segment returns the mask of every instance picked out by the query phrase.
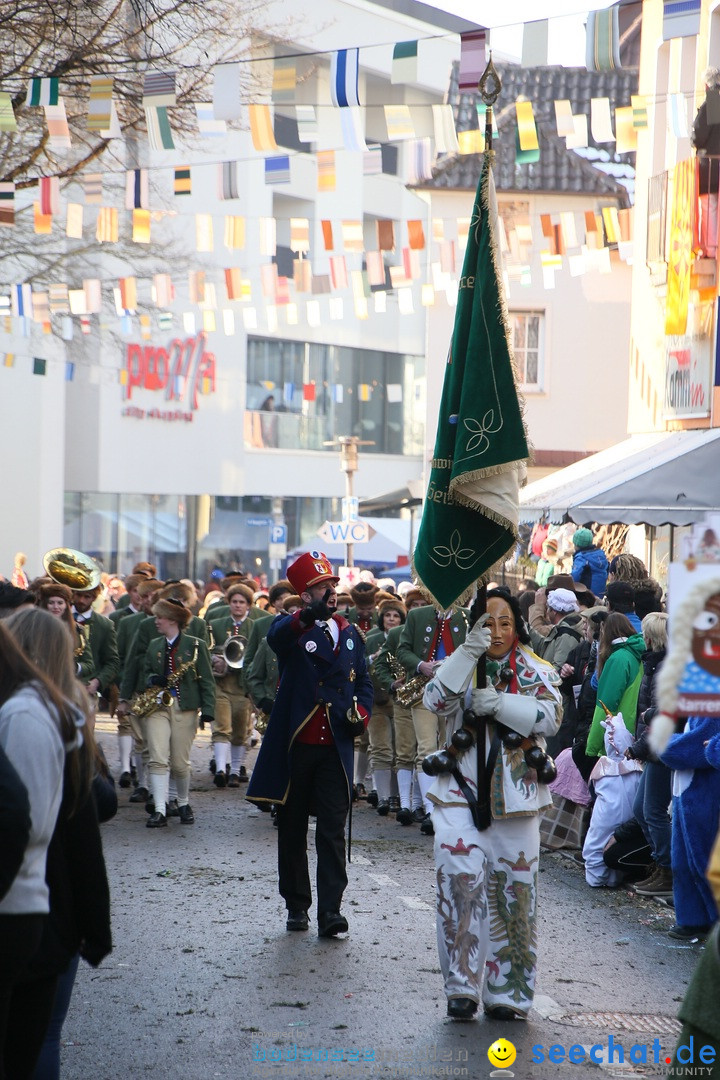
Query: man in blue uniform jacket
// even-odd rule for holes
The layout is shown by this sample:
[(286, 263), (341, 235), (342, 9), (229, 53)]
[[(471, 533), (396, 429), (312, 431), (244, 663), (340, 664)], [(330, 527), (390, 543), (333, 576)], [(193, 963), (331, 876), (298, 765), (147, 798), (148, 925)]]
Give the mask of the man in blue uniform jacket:
[(303, 602), (304, 608), (292, 615), (277, 615), (268, 631), (267, 642), (278, 657), (280, 679), (276, 699), (248, 789), (247, 799), (262, 807), (277, 806), (279, 890), (288, 910), (287, 930), (308, 930), (308, 913), (312, 900), (307, 857), (307, 834), (309, 814), (316, 814), (317, 888), (318, 936), (329, 938), (348, 931), (348, 922), (339, 910), (347, 881), (345, 858), (345, 828), (353, 779), (353, 739), (365, 729), (372, 709), (373, 689), (366, 665), (364, 643), (356, 628), (336, 612), (336, 586), (339, 580), (326, 556), (317, 550), (303, 554), (287, 570), (288, 579)]

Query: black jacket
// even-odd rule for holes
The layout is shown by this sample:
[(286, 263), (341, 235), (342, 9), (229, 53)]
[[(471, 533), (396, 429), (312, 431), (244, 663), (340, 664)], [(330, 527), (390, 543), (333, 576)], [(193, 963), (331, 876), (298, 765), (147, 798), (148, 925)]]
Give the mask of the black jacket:
[(643, 674), (638, 696), (637, 711), (636, 738), (630, 749), (630, 756), (636, 760), (657, 762), (657, 758), (650, 750), (648, 739), (650, 723), (657, 711), (656, 692), (656, 679), (658, 671), (666, 655), (666, 648), (654, 651), (647, 650), (642, 656)]

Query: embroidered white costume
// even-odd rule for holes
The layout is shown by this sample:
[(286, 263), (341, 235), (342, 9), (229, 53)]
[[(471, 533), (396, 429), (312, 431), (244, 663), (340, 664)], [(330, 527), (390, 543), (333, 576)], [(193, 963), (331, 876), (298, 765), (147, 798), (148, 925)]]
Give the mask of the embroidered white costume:
[[(536, 964), (536, 909), (539, 848), (539, 816), (552, 802), (547, 786), (538, 783), (536, 771), (526, 764), (523, 750), (497, 746), (495, 721), (488, 714), (484, 749), (486, 762), (493, 746), (497, 753), (490, 783), (491, 826), (481, 832), (475, 825), (467, 799), (452, 773), (438, 776), (427, 797), (432, 801), (437, 881), (437, 935), (439, 956), (447, 998), (468, 998), (488, 1006), (507, 1006), (522, 1017), (528, 1014), (533, 1000)], [(528, 726), (516, 728), (544, 749), (544, 736), (557, 732), (562, 712), (558, 673), (518, 641), (503, 659), (487, 659), (487, 685), (503, 689), (499, 672), (509, 666), (514, 674), (506, 692), (534, 699), (535, 711), (524, 706)], [(471, 689), (478, 655), (462, 655), (462, 648), (440, 667), (425, 689), (424, 705), (447, 719), (448, 746), (453, 732), (462, 726), (462, 713), (479, 691)], [(472, 794), (478, 797), (478, 748), (473, 747), (458, 756), (458, 769)], [(497, 717), (507, 724), (509, 720), (498, 712)]]

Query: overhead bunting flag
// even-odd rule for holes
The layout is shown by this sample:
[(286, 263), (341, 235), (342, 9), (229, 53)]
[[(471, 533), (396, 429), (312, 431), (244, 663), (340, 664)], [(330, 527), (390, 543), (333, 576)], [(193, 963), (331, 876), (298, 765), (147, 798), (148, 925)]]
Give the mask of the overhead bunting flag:
[(537, 151), (539, 147), (537, 132), (534, 116), (532, 102), (528, 101), (516, 101), (517, 128), (519, 145), (521, 150), (526, 151)]
[(344, 148), (349, 151), (365, 152), (367, 148), (363, 132), (363, 119), (362, 110), (352, 107), (341, 110), (340, 114)]
[(524, 23), (523, 28), (522, 50), (521, 55), (521, 64), (523, 68), (548, 66), (548, 19), (531, 21)]
[(100, 131), (109, 128), (111, 123), (111, 112), (113, 89), (113, 76), (91, 76), (90, 81), (90, 91), (87, 118), (87, 129), (93, 131)]
[(632, 122), (635, 129), (646, 129), (648, 125), (647, 100), (644, 95), (631, 95)]
[(613, 70), (621, 67), (620, 54), (619, 5), (616, 3), (608, 9), (589, 12), (586, 27), (586, 67), (588, 71), (600, 72)]
[(41, 177), (39, 182), (40, 192), (40, 207), (43, 214), (51, 215), (59, 213), (60, 201), (60, 183), (58, 177)]
[(221, 137), (227, 133), (227, 125), (224, 119), (216, 119), (214, 115), (212, 103), (196, 103), (196, 114), (199, 133), (204, 136), (215, 137)]
[(276, 58), (274, 62), (272, 92), (272, 99), (274, 103), (289, 104), (294, 103), (296, 94), (297, 74), (294, 60), (286, 58)]
[(145, 111), (149, 142), (152, 150), (175, 150), (175, 145), (166, 106), (150, 107), (146, 106)]
[(265, 184), (281, 184), (290, 182), (290, 159), (289, 155), (278, 155), (264, 158)]
[(12, 182), (0, 182), (0, 226), (15, 226), (15, 184)]
[(383, 105), (388, 141), (397, 141), (415, 138), (415, 130), (409, 107), (405, 105)]
[(118, 212), (116, 208), (112, 207), (101, 207), (98, 213), (96, 236), (97, 241), (101, 243), (106, 242), (118, 242), (119, 237)]
[(574, 125), (571, 101), (564, 99), (562, 100), (555, 100), (554, 105), (556, 121), (557, 135), (561, 137), (572, 136), (575, 130)]
[(308, 218), (290, 218), (290, 247), (293, 252), (298, 253), (308, 253), (310, 246), (310, 224)]
[(213, 215), (197, 213), (195, 216), (196, 228), (196, 250), (199, 252), (214, 252)]
[(377, 246), (380, 251), (388, 251), (393, 252), (395, 247), (394, 221), (390, 219), (378, 219), (376, 223), (377, 237)]
[(665, 331), (666, 335), (682, 335), (686, 334), (693, 244), (693, 210), (697, 200), (697, 158), (690, 158), (677, 164), (674, 169), (673, 194), (667, 281)]
[(83, 227), (84, 205), (76, 203), (68, 203), (66, 209), (66, 234), (69, 238), (82, 239), (83, 231)]
[(360, 105), (358, 85), (359, 81), (359, 48), (339, 50), (332, 55), (330, 77), (330, 92), (333, 105), (340, 107), (355, 106)]
[(59, 98), (59, 82), (58, 78), (53, 77), (49, 78), (31, 78), (25, 104), (28, 106), (57, 106)]
[(143, 108), (176, 106), (175, 71), (163, 73), (147, 73), (144, 78), (143, 101)]
[(82, 180), (85, 199), (86, 204), (98, 204), (102, 202), (103, 193), (102, 180), (102, 174), (98, 173), (88, 173), (83, 175)]
[(615, 109), (616, 145), (616, 153), (621, 154), (637, 151), (638, 131), (642, 125), (636, 125), (634, 121), (635, 109), (631, 106), (626, 107), (619, 107)]
[(243, 249), (245, 245), (245, 220), (244, 216), (232, 215), (227, 215), (224, 220), (224, 244), (229, 249)]
[(221, 200), (234, 200), (240, 198), (237, 171), (237, 161), (227, 161), (218, 164), (218, 198)]
[(265, 104), (250, 104), (248, 107), (252, 140), (254, 149), (258, 151), (274, 151), (278, 149), (274, 134), (270, 107)]
[(405, 84), (417, 81), (418, 65), (418, 41), (406, 41), (395, 44), (393, 51), (391, 74), (391, 84)]
[(675, 38), (697, 36), (700, 31), (701, 10), (702, 6), (701, 0), (664, 0), (663, 7), (663, 16), (662, 39), (666, 41)]
[(51, 149), (56, 150), (67, 149), (71, 147), (71, 137), (64, 102), (61, 100), (55, 105), (44, 106), (45, 117), (48, 131), (48, 144)]
[(420, 184), (432, 178), (431, 141), (429, 137), (411, 140), (409, 144), (407, 184), (411, 185)]
[(458, 81), (460, 91), (477, 92), (479, 80), (486, 67), (486, 45), (487, 31), (482, 29), (461, 33), (461, 51)]
[(596, 143), (615, 142), (615, 137), (612, 127), (609, 98), (591, 98), (591, 116), (590, 125), (593, 139)]
[(0, 92), (0, 131), (11, 132), (17, 131), (17, 124), (10, 94), (6, 92)]
[(497, 242), (497, 207), (489, 155), (485, 155), (472, 216), (475, 227), (470, 231), (459, 292), (453, 335), (445, 373), (431, 473), (414, 558), (414, 570), (421, 584), (441, 610), (470, 599), (477, 583), (513, 546), (517, 538), (519, 478), (529, 453), (514, 373)]
[(136, 208), (149, 209), (149, 182), (147, 169), (134, 169), (126, 172), (126, 187), (125, 208), (129, 210)]
[(132, 240), (136, 243), (149, 244), (151, 239), (151, 216), (149, 210), (135, 208), (132, 212)]
[(422, 220), (408, 220), (407, 223), (409, 247), (413, 250), (421, 250), (425, 248), (425, 238), (423, 224)]
[(187, 167), (177, 167), (174, 171), (174, 193), (176, 196), (183, 195), (190, 195), (192, 191), (191, 174), (191, 168)]
[(317, 141), (319, 134), (318, 124), (315, 107), (311, 105), (297, 105), (295, 110), (296, 114), (296, 120), (298, 127), (298, 138), (300, 142), (308, 143)]
[(435, 144), (437, 153), (456, 153), (458, 149), (458, 142), (452, 106), (448, 104), (433, 104), (432, 108)]
[(46, 235), (52, 233), (52, 222), (53, 218), (52, 214), (43, 212), (40, 202), (33, 202), (34, 218), (34, 232), (38, 235)]
[(335, 191), (336, 187), (335, 150), (317, 151), (317, 188), (319, 192)]
[(225, 121), (239, 118), (243, 114), (244, 98), (243, 80), (240, 63), (232, 62), (216, 65), (213, 69), (213, 90), (212, 115), (217, 120)]

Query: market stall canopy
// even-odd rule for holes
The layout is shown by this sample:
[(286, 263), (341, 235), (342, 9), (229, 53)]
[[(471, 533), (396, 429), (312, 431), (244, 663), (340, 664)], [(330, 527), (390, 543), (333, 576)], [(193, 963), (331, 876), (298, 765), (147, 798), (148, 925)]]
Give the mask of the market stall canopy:
[(579, 524), (587, 522), (662, 525), (687, 525), (699, 520), (709, 511), (720, 511), (720, 428), (635, 435), (623, 442), (575, 463), (528, 485), (520, 494), (520, 520), (536, 521), (544, 517), (558, 523), (568, 519)]

